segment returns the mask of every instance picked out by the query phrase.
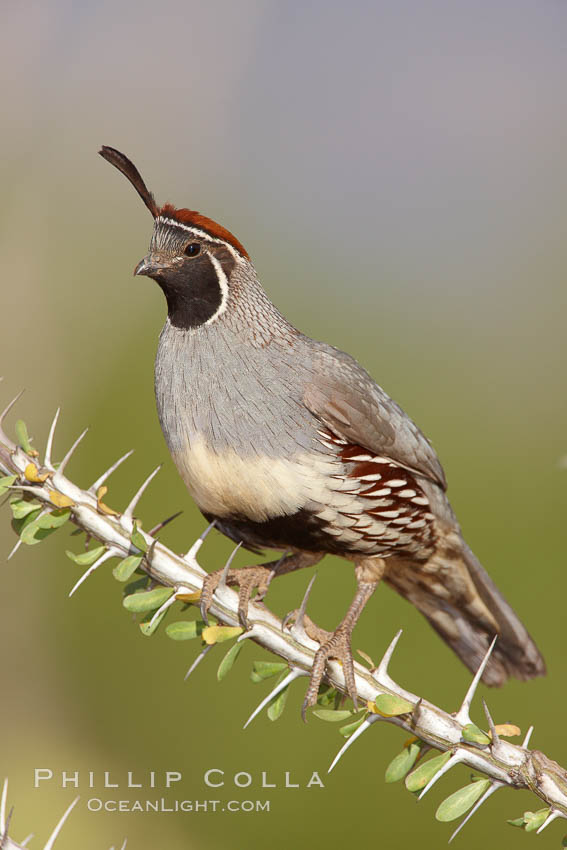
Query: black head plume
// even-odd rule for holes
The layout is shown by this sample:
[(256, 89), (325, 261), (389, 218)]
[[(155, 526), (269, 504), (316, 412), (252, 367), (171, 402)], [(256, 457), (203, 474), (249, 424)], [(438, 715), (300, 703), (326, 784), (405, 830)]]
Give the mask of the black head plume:
[(121, 152), (109, 146), (102, 146), (99, 153), (102, 157), (124, 174), (134, 187), (154, 218), (157, 218), (159, 211), (153, 195), (147, 188), (139, 172), (132, 162)]

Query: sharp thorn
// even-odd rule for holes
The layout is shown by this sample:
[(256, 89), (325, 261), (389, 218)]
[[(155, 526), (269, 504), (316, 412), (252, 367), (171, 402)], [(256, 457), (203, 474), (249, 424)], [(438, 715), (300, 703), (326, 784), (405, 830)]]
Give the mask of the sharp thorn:
[(16, 445), (5, 433), (3, 429), (3, 421), (12, 408), (22, 396), (25, 390), (22, 390), (7, 406), (0, 415), (0, 441), (11, 450), (16, 449)]
[(463, 761), (464, 755), (461, 751), (457, 750), (450, 758), (434, 775), (422, 790), (417, 799), (421, 800), (424, 795), (430, 790), (437, 781), (451, 769), (458, 764)]
[(160, 470), (161, 468), (161, 463), (148, 477), (144, 482), (136, 493), (124, 512), (123, 513), (123, 518), (132, 519), (134, 510), (147, 487)]
[(449, 839), (448, 843), (451, 843), (456, 836), (481, 806), (495, 791), (504, 786), (504, 783), (498, 781), (494, 781), (475, 804), (458, 826)]
[(157, 539), (153, 539), (147, 551), (144, 555), (143, 559), (150, 568), (151, 564), (155, 551), (158, 542)]
[(377, 668), (373, 673), (373, 677), (378, 681), (388, 684), (392, 683), (392, 679), (389, 675), (388, 670), (390, 662), (398, 642), (404, 630), (400, 629), (393, 638), (385, 652)]
[(11, 559), (16, 553), (22, 544), (24, 542), (20, 539), (18, 539), (18, 540), (13, 548), (10, 552), (6, 559), (7, 561)]
[(235, 557), (242, 545), (242, 541), (240, 541), (233, 550), (230, 555), (226, 562), (221, 575), (219, 582), (215, 591), (219, 589), (223, 589), (227, 587), (226, 581), (230, 567)]
[(497, 639), (497, 635), (495, 635), (471, 683), (460, 708), (455, 714), (455, 718), (462, 726), (472, 722), (469, 713), (471, 704), (477, 688), (487, 664)]
[(536, 832), (536, 834), (539, 834), (545, 830), (556, 818), (561, 817), (565, 817), (560, 811), (552, 809), (546, 819)]
[(306, 672), (298, 668), (293, 668), (280, 683), (276, 685), (268, 695), (262, 700), (249, 717), (243, 727), (245, 730), (249, 725), (268, 703), (283, 690), (286, 688), (297, 678), (308, 675)]
[(30, 841), (33, 839), (34, 835), (33, 833), (29, 835), (21, 842), (21, 847), (27, 847)]
[(49, 431), (46, 447), (44, 465), (48, 470), (55, 471), (52, 462), (52, 454), (54, 435), (61, 409), (60, 407), (57, 409)]
[(126, 850), (127, 843), (127, 839), (125, 839), (121, 848), (121, 850)]
[(165, 601), (156, 611), (149, 622), (148, 629), (152, 627), (155, 621), (170, 607), (175, 603), (176, 599), (176, 593), (175, 593)]
[(213, 520), (209, 525), (197, 539), (188, 551), (184, 557), (184, 559), (189, 561), (193, 560), (198, 552), (207, 536), (210, 532), (215, 526), (217, 520)]
[(6, 829), (6, 809), (8, 786), (8, 780), (6, 777), (3, 784), (1, 799), (0, 797), (0, 837), (4, 836)]
[(78, 801), (80, 797), (76, 797), (74, 801), (70, 805), (65, 812), (56, 826), (44, 847), (44, 850), (52, 850), (56, 839), (58, 836), (65, 822)]
[(315, 572), (308, 584), (305, 592), (294, 624), (291, 629), (291, 633), (298, 636), (301, 636), (305, 634), (304, 622), (307, 606), (312, 589), (312, 588), (317, 577), (317, 572)]
[(108, 469), (88, 488), (90, 492), (96, 495), (97, 491), (114, 472), (118, 469), (121, 464), (133, 454), (134, 450), (132, 449), (126, 453), (121, 457)]
[(184, 681), (186, 681), (194, 671), (214, 645), (208, 645), (204, 647), (204, 648), (191, 665), (184, 677)]
[(80, 435), (74, 443), (61, 462), (58, 468), (54, 474), (53, 479), (54, 483), (57, 483), (57, 481), (63, 474), (63, 472), (76, 449), (80, 443), (86, 435), (89, 429), (87, 427)]
[(528, 729), (525, 736), (521, 746), (523, 749), (527, 749), (531, 739), (534, 730), (534, 726), (533, 725), (528, 728)]
[(242, 634), (237, 637), (236, 642), (237, 643), (241, 642), (245, 640), (256, 636), (257, 632), (257, 628), (254, 623), (251, 628), (250, 628)]
[(497, 750), (501, 743), (501, 741), (496, 729), (494, 722), (487, 705), (483, 697), (482, 702), (484, 710), (487, 720), (492, 741), (492, 747)]
[(111, 548), (103, 553), (83, 574), (73, 587), (68, 596), (72, 597), (76, 591), (89, 576), (103, 563), (107, 560), (120, 554), (118, 550), (113, 548)]
[(372, 714), (364, 720), (362, 724), (349, 736), (335, 757), (328, 769), (329, 774), (335, 767), (344, 754), (357, 739), (374, 723), (380, 720), (380, 716), (376, 714)]
[(153, 536), (160, 532), (164, 527), (181, 515), (184, 511), (178, 511), (152, 528), (148, 533), (151, 536)]
[[(13, 844), (10, 840), (8, 834), (14, 810), (13, 806), (9, 812), (5, 824), (5, 829), (4, 833), (0, 834), (0, 850), (5, 846), (10, 847), (19, 846)], [(10, 842), (6, 844), (5, 842)]]

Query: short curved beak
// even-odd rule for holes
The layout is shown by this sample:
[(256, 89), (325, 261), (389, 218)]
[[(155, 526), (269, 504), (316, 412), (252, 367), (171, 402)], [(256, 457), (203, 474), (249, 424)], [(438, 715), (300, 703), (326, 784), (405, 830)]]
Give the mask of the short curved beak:
[(138, 263), (134, 270), (134, 275), (151, 276), (166, 268), (166, 264), (161, 263), (149, 254)]

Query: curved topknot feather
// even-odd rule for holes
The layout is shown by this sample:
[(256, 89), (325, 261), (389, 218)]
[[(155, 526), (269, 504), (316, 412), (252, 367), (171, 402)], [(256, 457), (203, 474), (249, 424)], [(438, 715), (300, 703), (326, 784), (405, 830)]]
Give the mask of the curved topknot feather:
[(148, 189), (138, 170), (130, 160), (122, 153), (116, 149), (103, 145), (98, 153), (106, 160), (124, 174), (134, 187), (154, 218), (157, 218), (159, 211), (153, 195)]

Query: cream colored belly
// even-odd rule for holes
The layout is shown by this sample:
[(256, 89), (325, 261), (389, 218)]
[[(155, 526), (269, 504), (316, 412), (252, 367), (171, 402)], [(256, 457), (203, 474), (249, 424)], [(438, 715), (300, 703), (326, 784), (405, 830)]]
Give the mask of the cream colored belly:
[(333, 459), (307, 453), (291, 459), (251, 456), (242, 459), (231, 448), (219, 454), (208, 447), (202, 439), (191, 443), (184, 451), (173, 453), (174, 461), (191, 494), (202, 511), (220, 517), (232, 515), (245, 516), (254, 521), (263, 521), (272, 517), (293, 514), (311, 500), (325, 505), (331, 496), (330, 477), (336, 470), (336, 463)]

